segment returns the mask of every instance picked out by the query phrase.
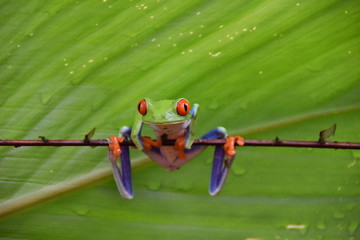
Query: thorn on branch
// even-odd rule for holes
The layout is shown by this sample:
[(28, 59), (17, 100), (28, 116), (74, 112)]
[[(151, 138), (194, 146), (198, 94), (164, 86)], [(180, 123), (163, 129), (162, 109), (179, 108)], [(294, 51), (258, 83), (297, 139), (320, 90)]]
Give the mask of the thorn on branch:
[[(302, 141), (282, 140), (278, 137), (273, 140), (256, 140), (246, 139), (244, 146), (273, 147), (290, 147), (313, 148), (322, 148), (345, 149), (360, 149), (360, 142), (326, 142), (322, 144), (317, 141)], [(90, 140), (86, 143), (85, 140), (49, 140), (45, 139), (41, 140), (18, 140), (0, 139), (0, 146), (12, 146), (14, 147), (27, 146), (90, 146), (91, 147), (102, 146), (108, 147), (108, 142), (106, 139)], [(225, 139), (195, 139), (193, 144), (194, 146), (199, 145), (209, 146), (210, 145), (216, 146), (225, 144)], [(163, 142), (163, 146), (174, 146), (176, 140), (172, 139), (168, 139)], [(121, 144), (124, 146), (134, 146), (134, 143), (131, 141), (125, 141)]]
[(45, 143), (49, 141), (45, 136), (38, 136), (38, 138), (40, 138), (44, 143), (45, 141)]
[(333, 124), (330, 128), (325, 129), (321, 131), (320, 131), (319, 135), (319, 139), (318, 142), (322, 144), (323, 144), (328, 140), (335, 135), (336, 125), (337, 124)]
[(273, 141), (274, 141), (274, 144), (280, 144), (283, 142), (281, 140), (277, 135)]
[(88, 132), (84, 137), (83, 141), (85, 142), (83, 143), (89, 143), (91, 139), (91, 138), (94, 134), (96, 130), (96, 128), (94, 128)]

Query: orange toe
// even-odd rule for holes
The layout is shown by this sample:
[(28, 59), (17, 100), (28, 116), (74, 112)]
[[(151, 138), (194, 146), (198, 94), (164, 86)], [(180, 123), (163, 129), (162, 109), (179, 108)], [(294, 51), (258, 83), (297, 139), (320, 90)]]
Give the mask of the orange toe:
[(240, 146), (243, 146), (245, 144), (245, 140), (240, 136), (236, 136), (235, 139), (236, 137), (236, 144)]
[(241, 136), (231, 137), (233, 136), (229, 136), (226, 138), (226, 142), (223, 147), (223, 148), (228, 159), (236, 154), (235, 143), (240, 146), (243, 146), (245, 142), (243, 138)]
[(111, 150), (115, 156), (119, 156), (121, 153), (120, 142), (121, 144), (124, 140), (124, 138), (122, 137), (110, 136), (109, 138), (110, 142), (109, 140), (109, 147), (108, 145), (109, 150)]
[(184, 159), (186, 158), (185, 149), (185, 138), (184, 136), (182, 137), (178, 137), (175, 142), (174, 149), (178, 151), (178, 156), (180, 159)]
[(162, 146), (162, 144), (161, 140), (152, 140), (151, 137), (147, 136), (142, 136), (142, 141), (143, 139), (142, 143), (144, 148), (148, 150), (150, 150), (154, 145), (154, 147), (158, 147), (158, 148)]

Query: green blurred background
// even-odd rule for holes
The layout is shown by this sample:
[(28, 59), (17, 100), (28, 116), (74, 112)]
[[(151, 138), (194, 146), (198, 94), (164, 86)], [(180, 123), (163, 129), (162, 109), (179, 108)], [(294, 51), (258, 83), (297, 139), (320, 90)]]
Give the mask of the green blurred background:
[[(0, 86), (0, 139), (36, 139), (40, 134), (52, 139), (80, 139), (93, 128), (97, 128), (94, 138), (103, 139), (118, 132), (119, 127), (131, 124), (139, 100), (145, 97), (159, 99), (184, 97), (200, 105), (198, 137), (217, 126), (225, 126), (231, 134), (240, 134), (249, 139), (266, 139), (317, 140), (319, 131), (336, 123), (338, 127), (334, 140), (360, 142), (360, 3), (352, 0), (302, 1), (283, 0), (267, 1), (132, 0), (60, 1), (19, 0), (0, 2), (1, 19), (0, 34), (1, 63)], [(133, 149), (131, 155), (135, 168), (133, 175), (135, 198), (129, 202), (119, 196), (108, 165), (106, 148), (70, 147), (24, 147), (18, 148), (0, 147), (0, 239), (7, 239), (233, 239), (360, 239), (360, 152), (353, 150), (289, 149), (244, 147), (238, 149), (237, 158), (221, 195), (212, 198), (207, 194), (213, 150), (208, 149), (177, 172), (166, 172)]]

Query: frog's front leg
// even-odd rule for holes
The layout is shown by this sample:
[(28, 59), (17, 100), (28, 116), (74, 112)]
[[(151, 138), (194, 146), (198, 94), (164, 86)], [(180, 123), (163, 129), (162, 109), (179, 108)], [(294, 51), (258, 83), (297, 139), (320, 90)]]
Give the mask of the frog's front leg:
[[(124, 141), (124, 138), (130, 138), (131, 128), (129, 127), (123, 127), (120, 131), (120, 137), (111, 136), (108, 140), (109, 144), (109, 160), (111, 164), (115, 181), (117, 185), (120, 195), (126, 199), (133, 199), (132, 183), (131, 172), (130, 155), (128, 146), (121, 146), (121, 142)], [(116, 160), (120, 154), (120, 162), (121, 170), (119, 167)]]
[[(202, 137), (201, 139), (226, 139), (226, 144), (223, 146), (219, 145), (215, 147), (214, 157), (213, 162), (210, 183), (209, 192), (211, 196), (217, 195), (220, 192), (227, 177), (232, 163), (235, 157), (235, 148), (234, 146), (235, 140), (238, 145), (244, 145), (244, 140), (240, 137), (227, 137), (227, 133), (225, 128), (221, 127), (217, 127)], [(197, 145), (192, 148), (197, 149)]]

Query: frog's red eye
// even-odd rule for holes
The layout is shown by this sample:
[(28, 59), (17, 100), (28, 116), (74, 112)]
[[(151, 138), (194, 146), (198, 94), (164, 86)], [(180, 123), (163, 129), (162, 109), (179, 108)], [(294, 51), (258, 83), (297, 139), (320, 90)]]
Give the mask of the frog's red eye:
[(190, 105), (189, 101), (185, 99), (182, 99), (178, 101), (177, 106), (177, 113), (182, 116), (183, 116), (187, 115), (190, 111)]
[(146, 115), (147, 111), (147, 104), (145, 99), (142, 99), (138, 104), (138, 110), (140, 114), (145, 115)]

